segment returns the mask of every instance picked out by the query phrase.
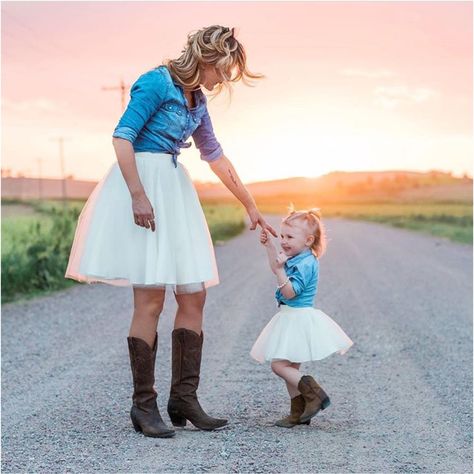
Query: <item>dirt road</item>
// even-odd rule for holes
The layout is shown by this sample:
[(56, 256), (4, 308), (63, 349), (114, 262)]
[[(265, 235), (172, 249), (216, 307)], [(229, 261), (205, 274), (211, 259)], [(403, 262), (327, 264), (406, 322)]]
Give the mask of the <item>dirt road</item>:
[[(355, 344), (345, 356), (336, 355), (304, 366), (304, 371), (315, 375), (331, 397), (332, 405), (313, 419), (311, 425), (287, 430), (272, 426), (273, 421), (288, 411), (288, 396), (283, 385), (265, 365), (259, 365), (247, 355), (256, 336), (276, 310), (273, 295), (275, 283), (266, 265), (264, 249), (258, 244), (258, 234), (247, 231), (216, 250), (222, 284), (208, 290), (202, 377), (199, 393), (203, 406), (213, 415), (230, 417), (230, 427), (218, 432), (200, 432), (190, 426), (168, 440), (146, 438), (134, 432), (129, 417), (132, 385), (126, 340), (131, 314), (131, 289), (104, 286), (81, 286), (24, 303), (4, 305), (2, 319), (2, 466), (3, 472), (400, 472), (472, 472), (472, 248), (412, 232), (369, 223), (328, 219), (329, 248), (321, 263), (320, 285), (316, 305), (339, 322)], [(167, 423), (166, 405), (170, 379), (170, 334), (176, 307), (170, 294), (161, 320), (156, 379), (160, 407)]]

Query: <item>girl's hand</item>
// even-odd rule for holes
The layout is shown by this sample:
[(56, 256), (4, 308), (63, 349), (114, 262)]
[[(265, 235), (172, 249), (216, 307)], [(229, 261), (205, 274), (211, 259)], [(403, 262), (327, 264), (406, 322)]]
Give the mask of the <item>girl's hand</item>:
[(272, 242), (268, 235), (267, 231), (263, 229), (262, 228), (260, 235), (260, 243), (267, 247), (271, 246), (272, 244)]
[(277, 257), (276, 262), (278, 268), (282, 268), (283, 267), (285, 263), (289, 258), (284, 252), (280, 251)]
[(255, 229), (259, 224), (261, 226), (262, 230), (264, 230), (268, 231), (275, 237), (277, 237), (277, 234), (273, 227), (266, 223), (266, 222), (256, 207), (247, 210), (251, 223), (250, 230), (255, 230)]
[(144, 227), (148, 229), (150, 228), (154, 233), (155, 229), (155, 221), (154, 212), (150, 202), (147, 197), (145, 193), (141, 193), (132, 197), (132, 206), (134, 217), (135, 224)]

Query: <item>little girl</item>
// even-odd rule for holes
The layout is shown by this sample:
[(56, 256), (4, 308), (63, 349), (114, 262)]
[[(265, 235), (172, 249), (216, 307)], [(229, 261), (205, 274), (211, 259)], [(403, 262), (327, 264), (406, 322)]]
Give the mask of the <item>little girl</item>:
[(303, 375), (299, 370), (301, 362), (323, 359), (335, 352), (343, 354), (354, 344), (337, 323), (322, 311), (313, 307), (313, 301), (317, 291), (319, 270), (319, 258), (325, 249), (325, 233), (321, 222), (319, 209), (312, 209), (308, 211), (292, 211), (282, 220), (280, 240), (282, 251), (278, 253), (272, 241), (265, 230), (261, 232), (260, 241), (266, 248), (270, 266), (277, 279), (277, 289), (275, 295), (280, 309), (264, 328), (251, 349), (250, 355), (259, 362), (270, 361), (273, 372), (285, 380), (291, 400), (290, 415), (276, 422), (276, 426), (290, 428), (298, 424), (309, 424), (311, 418), (330, 404), (329, 397), (311, 375)]

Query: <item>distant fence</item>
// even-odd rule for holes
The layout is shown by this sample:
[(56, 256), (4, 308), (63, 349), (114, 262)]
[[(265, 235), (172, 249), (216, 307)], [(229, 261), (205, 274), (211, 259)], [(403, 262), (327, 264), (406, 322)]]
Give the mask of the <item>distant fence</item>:
[[(63, 180), (59, 179), (43, 179), (23, 177), (1, 177), (1, 194), (2, 198), (11, 198), (24, 200), (31, 199), (63, 199)], [(64, 181), (65, 194), (67, 199), (87, 199), (98, 182), (93, 181), (82, 181), (67, 177)], [(221, 183), (203, 183), (195, 182), (194, 184), (200, 197), (204, 199), (219, 199), (232, 197), (232, 195)]]
[(64, 180), (58, 179), (44, 179), (21, 177), (1, 177), (1, 194), (2, 198), (30, 199), (62, 199), (64, 192), (67, 199), (87, 199), (97, 183), (93, 181), (82, 181), (69, 178)]

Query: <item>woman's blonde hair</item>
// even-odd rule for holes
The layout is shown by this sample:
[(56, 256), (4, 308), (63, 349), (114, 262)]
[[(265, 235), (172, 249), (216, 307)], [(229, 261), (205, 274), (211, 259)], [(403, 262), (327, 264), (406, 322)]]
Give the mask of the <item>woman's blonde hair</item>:
[(180, 57), (172, 60), (168, 59), (164, 63), (168, 68), (174, 80), (180, 84), (183, 88), (193, 90), (199, 88), (200, 71), (198, 67), (205, 64), (214, 65), (224, 78), (224, 82), (216, 87), (216, 95), (226, 87), (231, 91), (229, 86), (231, 82), (243, 81), (247, 85), (252, 86), (251, 79), (257, 79), (265, 77), (261, 74), (253, 73), (248, 70), (246, 63), (246, 55), (243, 45), (234, 37), (234, 29), (218, 25), (213, 25), (201, 29), (188, 35), (187, 43)]
[(311, 246), (311, 249), (314, 255), (319, 258), (325, 253), (327, 241), (325, 229), (321, 219), (321, 212), (319, 208), (314, 208), (307, 210), (294, 210), (293, 205), (290, 205), (288, 215), (282, 219), (282, 223), (290, 225), (296, 221), (303, 222), (306, 226), (309, 232), (314, 236), (314, 240)]

